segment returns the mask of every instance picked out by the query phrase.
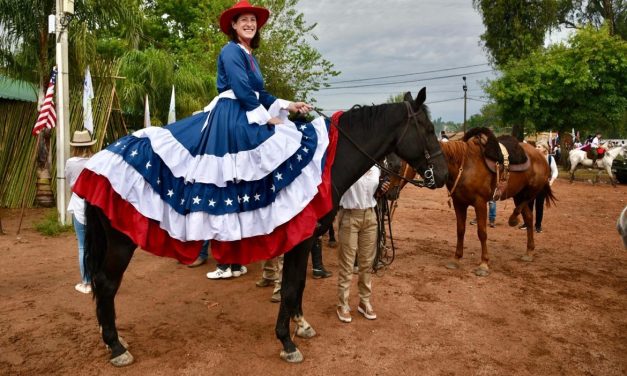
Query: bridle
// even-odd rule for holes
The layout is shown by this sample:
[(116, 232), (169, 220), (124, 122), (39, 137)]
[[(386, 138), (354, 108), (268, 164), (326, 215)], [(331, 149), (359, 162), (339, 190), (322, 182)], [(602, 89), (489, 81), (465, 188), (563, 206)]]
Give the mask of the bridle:
[[(424, 180), (412, 179), (408, 179), (380, 163), (370, 155), (360, 146), (336, 123), (335, 126), (341, 135), (345, 137), (357, 150), (375, 164), (380, 170), (385, 172), (420, 188), (425, 187), (431, 187), (436, 186), (433, 169), (433, 164), (431, 163), (431, 159), (437, 157), (443, 153), (441, 149), (431, 155), (425, 147), (424, 154), (427, 164), (427, 168), (424, 172), (423, 176)], [(409, 102), (405, 101), (404, 103), (407, 109), (408, 117), (402, 132), (401, 137), (398, 138), (395, 148), (399, 145), (403, 138), (409, 128), (410, 123), (416, 126), (417, 135), (419, 132), (419, 124), (417, 118), (419, 112), (414, 112)], [(326, 119), (330, 119), (316, 108), (316, 112)]]

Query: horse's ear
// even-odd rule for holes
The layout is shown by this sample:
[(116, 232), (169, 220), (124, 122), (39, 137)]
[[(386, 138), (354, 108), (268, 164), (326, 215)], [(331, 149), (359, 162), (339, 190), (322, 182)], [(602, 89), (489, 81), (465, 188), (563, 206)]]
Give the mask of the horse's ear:
[(426, 87), (423, 87), (419, 92), (416, 99), (416, 103), (417, 107), (419, 107), (423, 105), (426, 100)]
[(414, 100), (413, 99), (410, 92), (406, 92), (404, 96), (403, 101), (407, 102), (411, 102), (410, 103)]

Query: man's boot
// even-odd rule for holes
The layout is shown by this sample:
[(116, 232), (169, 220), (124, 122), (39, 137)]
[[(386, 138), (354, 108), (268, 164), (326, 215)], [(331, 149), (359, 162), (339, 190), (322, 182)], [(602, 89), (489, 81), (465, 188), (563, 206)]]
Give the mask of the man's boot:
[(313, 267), (313, 278), (317, 279), (322, 278), (327, 278), (333, 275), (332, 273), (326, 270), (322, 262), (322, 242), (320, 237), (315, 239), (314, 244), (311, 250), (312, 261)]

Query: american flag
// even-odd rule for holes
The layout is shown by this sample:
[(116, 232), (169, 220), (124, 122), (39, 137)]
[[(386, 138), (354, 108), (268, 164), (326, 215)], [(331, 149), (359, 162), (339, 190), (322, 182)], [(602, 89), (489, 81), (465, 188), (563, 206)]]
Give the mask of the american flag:
[(56, 125), (56, 114), (54, 100), (54, 89), (56, 81), (57, 70), (54, 66), (51, 76), (47, 91), (43, 102), (38, 115), (37, 121), (32, 131), (32, 135), (38, 135), (44, 128), (53, 129)]

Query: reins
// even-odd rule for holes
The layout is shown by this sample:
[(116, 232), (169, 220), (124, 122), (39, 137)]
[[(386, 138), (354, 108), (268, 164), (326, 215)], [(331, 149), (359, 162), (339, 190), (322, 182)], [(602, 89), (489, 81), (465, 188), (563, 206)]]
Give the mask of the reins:
[[(384, 194), (377, 198), (376, 212), (377, 220), (377, 241), (376, 252), (372, 267), (372, 268), (375, 273), (391, 264), (395, 258), (395, 248), (393, 238), (391, 220), (391, 214), (388, 201)], [(387, 241), (387, 235), (385, 226), (386, 218), (387, 218), (388, 229), (391, 247), (387, 247), (386, 243)], [(388, 255), (388, 250), (391, 250), (391, 255)]]

